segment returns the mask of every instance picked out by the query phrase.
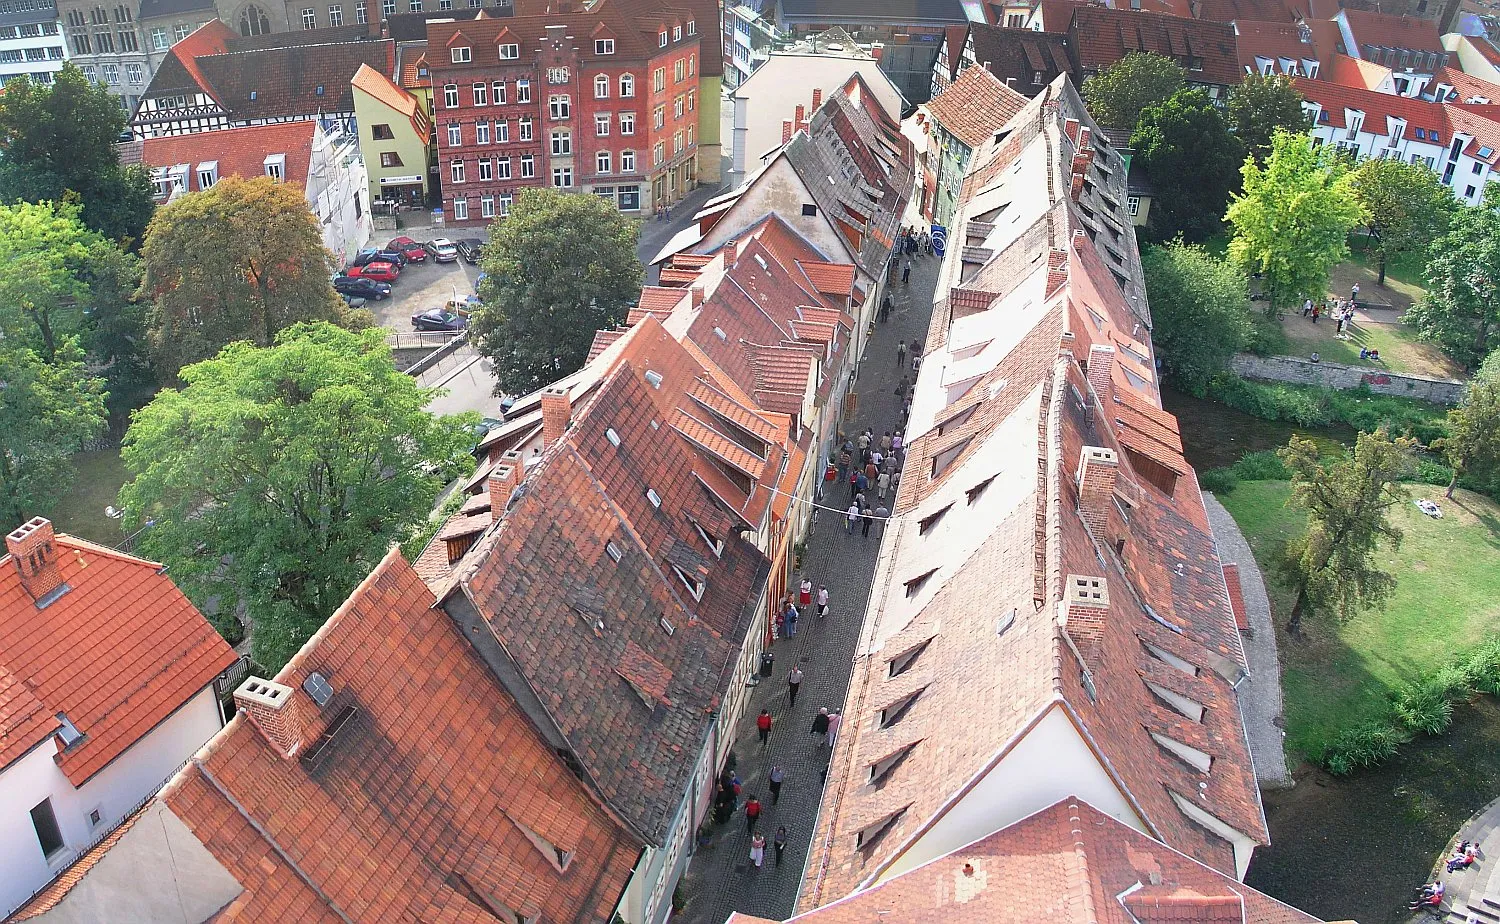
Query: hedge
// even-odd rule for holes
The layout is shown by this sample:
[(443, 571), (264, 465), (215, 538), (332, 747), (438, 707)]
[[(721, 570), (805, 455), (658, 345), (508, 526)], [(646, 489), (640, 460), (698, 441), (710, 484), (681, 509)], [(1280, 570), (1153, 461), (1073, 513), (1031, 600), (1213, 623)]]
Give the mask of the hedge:
[(1446, 435), (1446, 408), (1414, 399), (1373, 394), (1366, 386), (1348, 390), (1337, 390), (1326, 387), (1257, 382), (1224, 372), (1210, 381), (1207, 396), (1252, 416), (1309, 427), (1326, 427), (1343, 424), (1369, 433), (1386, 424), (1395, 435), (1411, 435), (1426, 445)]

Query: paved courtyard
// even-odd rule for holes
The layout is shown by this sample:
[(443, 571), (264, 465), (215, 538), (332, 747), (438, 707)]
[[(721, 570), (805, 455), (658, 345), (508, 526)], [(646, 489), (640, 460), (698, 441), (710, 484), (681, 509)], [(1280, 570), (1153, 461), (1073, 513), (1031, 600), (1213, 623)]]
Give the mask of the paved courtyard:
[[(754, 793), (766, 806), (757, 828), (767, 839), (765, 865), (758, 871), (749, 860), (750, 839), (741, 810), (728, 823), (714, 828), (710, 846), (698, 848), (681, 886), (688, 905), (673, 921), (688, 924), (722, 924), (733, 911), (779, 920), (791, 916), (814, 827), (829, 753), (809, 731), (819, 708), (841, 708), (848, 686), (853, 658), (877, 557), (881, 528), (874, 527), (869, 538), (846, 534), (839, 511), (848, 505), (847, 487), (830, 485), (822, 508), (809, 535), (802, 568), (814, 584), (826, 584), (830, 593), (830, 615), (822, 622), (815, 617), (801, 619), (796, 637), (775, 642), (775, 675), (757, 686), (737, 730), (736, 752), (744, 799)], [(900, 407), (894, 392), (903, 372), (894, 362), (897, 340), (925, 339), (939, 264), (938, 257), (919, 257), (914, 260), (910, 286), (894, 288), (895, 309), (889, 322), (876, 328), (857, 376), (860, 416), (848, 429), (851, 434), (870, 426), (877, 435), (898, 427)], [(766, 779), (772, 763), (787, 772), (779, 804), (772, 805)], [(775, 717), (769, 744), (763, 748), (757, 742), (755, 718), (765, 708)], [(805, 672), (795, 707), (790, 706), (786, 676), (794, 661)], [(771, 844), (779, 825), (788, 829), (788, 844), (781, 867), (776, 865)]]

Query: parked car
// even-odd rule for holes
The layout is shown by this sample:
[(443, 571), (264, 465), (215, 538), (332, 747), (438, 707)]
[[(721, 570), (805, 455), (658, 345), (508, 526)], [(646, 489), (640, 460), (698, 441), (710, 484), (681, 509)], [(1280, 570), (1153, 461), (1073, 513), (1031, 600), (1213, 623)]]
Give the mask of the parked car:
[(383, 300), (391, 295), (392, 288), (390, 284), (366, 278), (337, 275), (332, 280), (332, 284), (335, 290), (345, 296), (379, 300)]
[(396, 264), (385, 261), (375, 261), (362, 265), (354, 265), (346, 268), (345, 273), (349, 277), (365, 278), (381, 282), (392, 283), (399, 278), (400, 269)]
[(394, 263), (400, 267), (408, 262), (406, 256), (397, 250), (369, 248), (359, 250), (352, 261), (352, 265), (364, 265), (371, 262), (381, 261)]
[(401, 252), (410, 262), (425, 262), (428, 255), (422, 244), (409, 237), (402, 236), (391, 239), (386, 245), (386, 250)]
[(458, 250), (452, 242), (444, 238), (440, 238), (426, 242), (425, 247), (428, 253), (432, 255), (435, 261), (439, 263), (455, 262), (458, 258)]
[(420, 331), (456, 331), (463, 330), (467, 325), (467, 319), (444, 309), (431, 309), (425, 312), (412, 316), (411, 320), (414, 329)]
[(457, 241), (455, 246), (462, 257), (469, 264), (477, 264), (484, 241), (476, 238), (465, 238)]
[(367, 299), (358, 296), (344, 295), (342, 297), (347, 306), (351, 309), (357, 310), (365, 307), (367, 303)]

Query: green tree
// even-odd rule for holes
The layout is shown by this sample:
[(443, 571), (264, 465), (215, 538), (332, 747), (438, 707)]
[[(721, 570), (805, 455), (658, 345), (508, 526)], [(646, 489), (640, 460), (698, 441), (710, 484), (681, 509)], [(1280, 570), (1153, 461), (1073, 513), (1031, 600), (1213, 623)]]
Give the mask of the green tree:
[(1471, 475), (1489, 483), (1500, 470), (1500, 350), (1487, 357), (1467, 386), (1461, 403), (1446, 414), (1448, 435), (1437, 443), (1455, 472), (1445, 493), (1450, 499), (1460, 476)]
[(1383, 427), (1375, 432), (1360, 432), (1353, 453), (1339, 460), (1322, 461), (1317, 443), (1294, 436), (1278, 454), (1291, 474), (1291, 501), (1309, 511), (1306, 532), (1285, 544), (1283, 566), (1292, 584), (1294, 602), (1286, 628), (1291, 635), (1300, 636), (1302, 620), (1307, 613), (1344, 620), (1387, 599), (1394, 588), (1396, 579), (1376, 566), (1375, 555), (1382, 541), (1397, 549), (1403, 534), (1389, 520), (1389, 511), (1407, 496), (1397, 480), (1411, 469), (1415, 439), (1405, 437), (1393, 440)]
[(624, 216), (599, 197), (568, 194), (548, 189), (523, 190), (506, 220), (490, 225), (490, 240), (480, 260), (487, 277), (479, 289), (482, 306), (471, 318), (471, 332), (480, 351), (493, 361), (498, 393), (527, 393), (583, 365), (596, 330), (621, 323), (641, 290), (642, 268), (636, 255), (638, 221)]
[(225, 177), (208, 190), (186, 195), (159, 210), (148, 228), (143, 249), (145, 274), (142, 291), (153, 303), (147, 336), (159, 379), (171, 383), (181, 367), (216, 355), (227, 344), (245, 339), (263, 347), (274, 343), (277, 332), (299, 321), (327, 320), (357, 327), (329, 282), (334, 261), (323, 245), (320, 224), (308, 208), (301, 186), (260, 178)]
[(1098, 124), (1109, 128), (1134, 130), (1145, 108), (1166, 101), (1185, 86), (1186, 71), (1171, 59), (1151, 52), (1132, 52), (1114, 64), (1103, 68), (1083, 81), (1082, 92), (1090, 113)]
[(134, 416), (121, 456), (134, 477), (120, 492), (129, 527), (154, 522), (138, 539), (143, 552), (170, 565), (177, 584), (226, 628), (238, 607), (244, 605), (253, 628), (252, 656), (273, 671), (283, 664), (381, 558), (388, 547), (424, 524), (442, 484), (438, 473), (471, 466), (473, 415), (436, 417), (424, 408), (436, 393), (395, 370), (381, 330), (351, 332), (326, 323), (296, 325), (282, 331), (273, 347), (234, 342), (215, 358), (181, 369), (182, 389), (165, 389)]
[(1425, 294), (1409, 309), (1404, 318), (1424, 340), (1435, 343), (1450, 356), (1470, 369), (1492, 351), (1494, 332), (1500, 323), (1500, 188), (1487, 183), (1482, 204), (1458, 210), (1451, 218), (1448, 231), (1431, 242), (1425, 273), (1428, 285)]
[(1193, 241), (1201, 240), (1221, 230), (1224, 211), (1237, 184), (1245, 153), (1239, 141), (1231, 134), (1219, 110), (1203, 90), (1181, 90), (1162, 103), (1145, 108), (1130, 141), (1139, 162), (1158, 188), (1172, 193), (1155, 197), (1151, 214), (1152, 234), (1161, 239), (1170, 239), (1180, 234)]
[(1379, 262), (1379, 285), (1385, 285), (1387, 264), (1391, 258), (1406, 253), (1421, 251), (1445, 232), (1456, 205), (1453, 194), (1429, 167), (1395, 159), (1373, 158), (1360, 163), (1353, 171), (1353, 190), (1368, 214), (1365, 223), (1373, 251)]
[(105, 395), (102, 381), (86, 372), (81, 351), (72, 340), (63, 340), (51, 361), (44, 361), (34, 350), (16, 346), (0, 349), (0, 531), (8, 532), (32, 516), (49, 513), (55, 503), (67, 490), (74, 474), (71, 460), (82, 441), (98, 433), (105, 424)]
[(95, 245), (105, 243), (79, 221), (77, 205), (44, 202), (37, 204), (21, 203), (0, 207), (0, 264), (6, 268), (0, 275), (0, 334), (34, 345), (44, 362), (53, 362), (64, 338), (77, 331), (81, 301), (87, 297), (88, 288), (82, 277)]
[(119, 400), (122, 391), (135, 392), (150, 380), (145, 325), (148, 306), (138, 293), (143, 274), (142, 261), (137, 255), (124, 251), (107, 241), (100, 240), (92, 247), (82, 280), (88, 288), (81, 324), (81, 337), (84, 348), (109, 382), (113, 400)]
[(1213, 256), (1201, 247), (1177, 241), (1146, 249), (1141, 257), (1153, 323), (1151, 335), (1166, 376), (1184, 390), (1201, 397), (1212, 376), (1228, 368), (1233, 355), (1243, 349), (1253, 335), (1243, 276), (1224, 261)]
[(1229, 91), (1226, 107), (1227, 118), (1236, 136), (1257, 163), (1262, 163), (1270, 151), (1272, 138), (1277, 130), (1299, 133), (1306, 132), (1310, 125), (1309, 119), (1302, 107), (1303, 97), (1295, 90), (1290, 76), (1250, 74)]
[(34, 83), (24, 76), (8, 82), (0, 99), (0, 203), (21, 200), (30, 202), (63, 201), (66, 192), (75, 193), (82, 204), (81, 218), (88, 227), (128, 247), (139, 241), (154, 209), (149, 172), (142, 166), (122, 167), (114, 148), (126, 126), (126, 116), (117, 99), (102, 86), (89, 81), (78, 68), (69, 63), (56, 75), (51, 86)]
[(1263, 168), (1248, 157), (1242, 168), (1243, 192), (1235, 195), (1226, 216), (1234, 231), (1229, 248), (1230, 259), (1246, 273), (1260, 274), (1270, 302), (1269, 314), (1306, 297), (1323, 297), (1331, 268), (1348, 256), (1347, 234), (1367, 216), (1354, 195), (1349, 171), (1328, 146), (1314, 148), (1307, 136), (1278, 131), (1273, 137), (1271, 152)]

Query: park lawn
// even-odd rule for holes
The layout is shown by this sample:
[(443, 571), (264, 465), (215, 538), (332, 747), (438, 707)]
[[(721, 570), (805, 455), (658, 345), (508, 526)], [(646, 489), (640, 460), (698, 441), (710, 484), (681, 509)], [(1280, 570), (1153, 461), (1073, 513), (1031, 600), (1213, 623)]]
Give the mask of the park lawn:
[[(1337, 323), (1325, 317), (1315, 325), (1299, 311), (1287, 311), (1282, 327), (1287, 339), (1287, 355), (1305, 358), (1315, 351), (1319, 352), (1322, 361), (1368, 367), (1374, 370), (1409, 373), (1444, 378), (1459, 378), (1463, 371), (1437, 347), (1418, 340), (1414, 331), (1404, 325), (1357, 321), (1345, 340), (1336, 337)], [(1360, 348), (1379, 350), (1381, 358), (1379, 362), (1360, 358)]]
[(77, 472), (66, 495), (59, 500), (50, 516), (57, 529), (93, 542), (113, 547), (119, 546), (124, 538), (119, 520), (108, 519), (105, 514), (106, 507), (117, 504), (118, 491), (129, 478), (129, 473), (121, 460), (119, 449), (74, 454), (72, 460)]
[[(1426, 256), (1423, 252), (1401, 254), (1387, 264), (1387, 286), (1413, 300), (1424, 293), (1424, 276)], [(1369, 237), (1359, 234), (1351, 234), (1349, 240), (1352, 261), (1369, 270), (1373, 278), (1378, 278), (1379, 264), (1368, 251)]]
[(1340, 626), (1307, 618), (1302, 640), (1290, 639), (1282, 630), (1293, 600), (1276, 567), (1280, 546), (1301, 528), (1305, 515), (1286, 505), (1290, 485), (1283, 481), (1243, 482), (1219, 498), (1245, 534), (1267, 578), (1282, 663), (1288, 752), (1296, 759), (1316, 756), (1335, 733), (1362, 719), (1385, 715), (1392, 690), (1500, 629), (1500, 568), (1495, 565), (1500, 549), (1500, 506), (1482, 496), (1461, 489), (1451, 501), (1442, 499), (1442, 488), (1411, 484), (1411, 499), (1426, 497), (1439, 501), (1446, 515), (1440, 521), (1426, 517), (1409, 501), (1393, 510), (1392, 521), (1405, 532), (1400, 549), (1383, 557), (1382, 566), (1397, 577), (1397, 590), (1383, 608), (1367, 612)]

